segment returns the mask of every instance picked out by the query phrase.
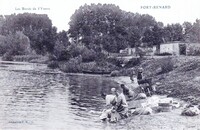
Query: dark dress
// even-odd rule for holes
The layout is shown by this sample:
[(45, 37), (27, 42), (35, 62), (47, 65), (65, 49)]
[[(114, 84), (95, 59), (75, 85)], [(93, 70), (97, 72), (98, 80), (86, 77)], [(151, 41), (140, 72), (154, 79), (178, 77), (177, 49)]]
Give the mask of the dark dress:
[(141, 80), (142, 78), (142, 72), (138, 72), (137, 77), (138, 80)]

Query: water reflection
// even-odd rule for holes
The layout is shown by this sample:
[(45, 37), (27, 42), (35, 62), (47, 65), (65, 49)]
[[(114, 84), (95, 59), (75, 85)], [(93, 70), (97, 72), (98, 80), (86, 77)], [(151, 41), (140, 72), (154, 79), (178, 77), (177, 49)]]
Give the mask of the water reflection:
[(61, 73), (56, 70), (49, 70), (45, 65), (27, 64), (18, 64), (10, 63), (8, 64), (4, 63), (3, 66), (0, 66), (0, 89), (1, 87), (0, 96), (0, 128), (3, 129), (70, 129), (78, 129), (82, 130), (87, 129), (102, 129), (102, 124), (99, 120), (99, 115), (105, 102), (100, 96), (102, 90), (107, 91), (111, 89), (109, 88), (117, 85), (106, 77), (102, 76), (80, 75), (72, 75)]

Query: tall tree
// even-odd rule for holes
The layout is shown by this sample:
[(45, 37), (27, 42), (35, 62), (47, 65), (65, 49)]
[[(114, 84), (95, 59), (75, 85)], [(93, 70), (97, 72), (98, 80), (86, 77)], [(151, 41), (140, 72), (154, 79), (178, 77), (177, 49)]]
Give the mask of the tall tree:
[(57, 30), (56, 29), (55, 27), (52, 27), (52, 23), (48, 16), (46, 15), (38, 14), (25, 13), (21, 14), (14, 14), (5, 16), (5, 21), (2, 27), (2, 33), (3, 35), (14, 34), (18, 31), (24, 32), (23, 33), (27, 36), (28, 36), (30, 40), (31, 48), (35, 50), (37, 54), (44, 54), (47, 52), (51, 52), (53, 49), (55, 37), (53, 36), (55, 35)]
[(164, 35), (162, 26), (159, 25), (161, 24), (158, 24), (153, 27), (154, 28), (147, 29), (145, 33), (144, 32), (144, 37), (142, 39), (143, 42), (148, 44), (147, 45), (147, 46), (151, 46), (155, 45), (157, 46), (157, 50), (159, 53), (160, 48), (160, 44), (164, 42), (163, 39)]
[(59, 32), (56, 37), (56, 40), (54, 48), (53, 54), (56, 56), (57, 60), (69, 60), (69, 59), (71, 56), (68, 50), (67, 50), (70, 45), (67, 33), (66, 31), (61, 31), (63, 32)]
[(200, 43), (200, 20), (197, 19), (193, 24), (189, 22), (185, 22), (183, 23), (184, 33), (184, 40), (188, 42), (196, 42)]
[(69, 33), (71, 38), (76, 42), (74, 43), (81, 43), (87, 46), (88, 48), (92, 49), (99, 48), (96, 50), (105, 50), (109, 52), (119, 52), (120, 49), (123, 49), (129, 46), (130, 47), (134, 47), (136, 43), (138, 43), (140, 39), (143, 35), (146, 29), (151, 27), (155, 25), (155, 20), (152, 16), (148, 15), (143, 15), (122, 11), (119, 7), (112, 4), (103, 4), (105, 5), (99, 4), (96, 5), (94, 4), (90, 5), (86, 5), (82, 6), (77, 10), (75, 12), (71, 17)]
[(164, 33), (166, 42), (167, 41), (183, 41), (183, 28), (180, 24), (176, 23), (178, 24), (173, 24), (169, 25), (169, 24), (165, 27), (164, 28)]

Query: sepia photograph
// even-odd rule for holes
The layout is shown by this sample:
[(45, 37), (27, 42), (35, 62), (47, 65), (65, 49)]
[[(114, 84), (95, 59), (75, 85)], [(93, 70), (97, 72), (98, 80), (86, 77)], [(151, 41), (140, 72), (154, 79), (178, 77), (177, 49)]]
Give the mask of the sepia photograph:
[(200, 130), (200, 9), (198, 0), (94, 0), (4, 0), (0, 0), (0, 130)]

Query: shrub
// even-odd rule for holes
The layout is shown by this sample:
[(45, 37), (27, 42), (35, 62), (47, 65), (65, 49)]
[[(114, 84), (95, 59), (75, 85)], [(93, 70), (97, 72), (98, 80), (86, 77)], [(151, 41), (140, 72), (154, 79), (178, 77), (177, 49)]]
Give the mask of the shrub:
[(169, 72), (173, 70), (174, 64), (171, 58), (167, 58), (161, 62), (161, 72), (159, 73), (165, 73)]
[(108, 62), (116, 66), (121, 67), (121, 64), (124, 62), (118, 58), (114, 57), (111, 57), (107, 59)]
[(136, 47), (136, 55), (139, 55), (140, 58), (143, 58), (146, 54), (146, 50), (145, 52), (144, 48), (138, 47)]
[(81, 61), (80, 57), (75, 57), (77, 58), (72, 58), (67, 62), (66, 62), (60, 66), (60, 69), (65, 72), (74, 73), (82, 72), (81, 71), (80, 65), (82, 61)]
[(106, 61), (107, 56), (105, 54), (101, 53), (96, 53), (96, 60), (94, 61), (99, 62)]
[(128, 68), (133, 67), (141, 63), (141, 59), (139, 58), (133, 58), (129, 60), (124, 67)]
[(50, 68), (54, 69), (59, 67), (59, 65), (57, 61), (53, 61), (49, 62), (47, 66)]
[(90, 62), (86, 63), (83, 63), (79, 64), (81, 65), (81, 70), (87, 70), (94, 71), (96, 67), (97, 67), (96, 62)]
[(133, 73), (133, 68), (127, 68), (129, 69), (123, 68), (125, 69), (121, 69), (120, 72), (120, 76), (131, 76)]
[(198, 46), (191, 46), (193, 45), (189, 46), (188, 47), (187, 55), (194, 56), (199, 56), (200, 54), (200, 47)]
[(95, 60), (96, 58), (96, 52), (94, 50), (84, 49), (84, 52), (82, 54), (82, 61), (85, 62), (90, 62)]
[(5, 53), (2, 58), (2, 60), (7, 61), (13, 61), (13, 55), (10, 53)]
[(21, 32), (17, 32), (14, 34), (9, 34), (6, 38), (6, 46), (4, 46), (7, 50), (12, 52), (12, 55), (25, 55), (29, 53), (30, 53), (31, 49), (30, 51), (30, 41), (28, 37)]
[[(40, 63), (45, 62), (50, 59), (49, 58), (48, 56), (36, 55), (15, 55), (13, 58), (14, 61), (27, 62), (31, 62), (34, 63), (32, 62)], [(40, 61), (42, 62), (39, 62)]]
[(71, 44), (68, 49), (68, 50), (72, 57), (76, 57), (80, 55), (85, 51), (86, 47), (78, 44), (77, 45), (75, 44)]
[(200, 48), (196, 49), (194, 49), (192, 53), (189, 55), (194, 56), (200, 56), (200, 49), (199, 51)]
[(60, 52), (60, 56), (59, 54), (57, 58), (59, 61), (68, 61), (69, 60), (71, 56), (68, 50), (64, 50)]
[(173, 54), (166, 52), (162, 52), (164, 53), (155, 53), (156, 56), (168, 56)]

